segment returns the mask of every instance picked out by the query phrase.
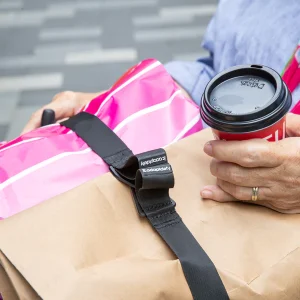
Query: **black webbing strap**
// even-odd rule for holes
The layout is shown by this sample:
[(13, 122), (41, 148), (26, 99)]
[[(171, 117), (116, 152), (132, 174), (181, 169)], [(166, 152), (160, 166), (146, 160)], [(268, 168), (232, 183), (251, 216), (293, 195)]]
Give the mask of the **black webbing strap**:
[(128, 158), (132, 157), (133, 155), (132, 151), (126, 146), (124, 142), (115, 135), (110, 128), (109, 128), (101, 121), (93, 115), (89, 114), (85, 112), (82, 112), (60, 124), (70, 129), (73, 131), (82, 139), (88, 144), (90, 148), (104, 160), (107, 164), (116, 168), (122, 168), (128, 160)]
[(108, 164), (113, 175), (122, 182), (131, 187), (132, 192), (135, 203), (140, 216), (146, 216), (151, 224), (178, 258), (181, 263), (184, 274), (192, 294), (194, 300), (224, 300), (229, 298), (223, 284), (213, 263), (185, 225), (175, 209), (175, 202), (169, 197), (169, 189), (174, 186), (174, 177), (171, 165), (167, 162), (167, 156), (164, 150), (160, 149), (136, 155), (134, 155), (115, 133), (96, 117), (84, 112), (82, 112), (77, 115), (62, 123), (62, 125), (72, 130), (89, 145), (90, 148), (97, 154)]

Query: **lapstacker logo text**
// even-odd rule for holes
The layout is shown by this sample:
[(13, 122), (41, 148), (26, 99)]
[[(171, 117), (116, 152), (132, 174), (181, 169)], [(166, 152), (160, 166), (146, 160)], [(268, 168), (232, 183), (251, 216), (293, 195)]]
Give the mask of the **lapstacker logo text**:
[(168, 171), (171, 171), (171, 167), (170, 166), (166, 166), (164, 167), (155, 167), (144, 169), (141, 170), (145, 173), (158, 172)]
[(153, 158), (149, 160), (143, 161), (141, 162), (141, 166), (144, 166), (142, 167), (146, 166), (151, 165), (158, 162), (162, 162), (166, 161), (166, 156), (160, 156), (162, 157), (154, 158)]

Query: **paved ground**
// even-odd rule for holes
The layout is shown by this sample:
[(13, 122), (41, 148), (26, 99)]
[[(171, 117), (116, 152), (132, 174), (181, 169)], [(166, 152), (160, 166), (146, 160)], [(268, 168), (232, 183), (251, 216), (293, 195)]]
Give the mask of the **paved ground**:
[(200, 47), (201, 40), (208, 22), (216, 7), (217, 0), (76, 0), (0, 0), (0, 140), (13, 138), (17, 135), (33, 111), (42, 105), (49, 102), (53, 96), (60, 91), (66, 90), (89, 91), (99, 91), (107, 88), (128, 68), (137, 62), (145, 58), (153, 57), (165, 62), (174, 59), (181, 59), (192, 60), (204, 54)]

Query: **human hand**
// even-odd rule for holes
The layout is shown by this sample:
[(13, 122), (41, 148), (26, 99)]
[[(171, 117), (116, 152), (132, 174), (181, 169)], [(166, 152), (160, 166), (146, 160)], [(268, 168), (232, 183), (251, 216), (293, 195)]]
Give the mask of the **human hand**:
[[(285, 213), (300, 213), (300, 137), (290, 137), (278, 142), (269, 142), (260, 139), (244, 141), (212, 141), (206, 144), (204, 148), (205, 153), (213, 158), (210, 168), (212, 173), (217, 179), (217, 185), (209, 186), (204, 187), (201, 192), (202, 197), (214, 200), (219, 202), (238, 201), (249, 201), (256, 204), (268, 207), (274, 210)], [(287, 124), (287, 134), (290, 136), (299, 136), (300, 128), (300, 117), (294, 115), (288, 117)], [(252, 202), (252, 187), (259, 187), (258, 196), (258, 201)]]
[(82, 93), (70, 91), (66, 91), (55, 95), (51, 102), (40, 109), (33, 114), (27, 124), (23, 129), (22, 134), (24, 134), (41, 126), (41, 120), (44, 109), (52, 109), (55, 113), (56, 121), (58, 121), (73, 116), (84, 106), (101, 93)]
[(287, 121), (286, 128), (286, 132), (287, 136), (292, 137), (300, 137), (300, 115), (296, 115), (296, 114), (289, 113), (287, 116), (286, 123)]

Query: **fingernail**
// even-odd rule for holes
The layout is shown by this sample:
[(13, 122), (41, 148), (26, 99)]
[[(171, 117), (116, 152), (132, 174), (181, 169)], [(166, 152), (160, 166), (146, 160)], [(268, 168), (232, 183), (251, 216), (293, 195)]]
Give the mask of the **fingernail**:
[(204, 151), (207, 155), (212, 156), (212, 146), (210, 142), (207, 142), (204, 147)]
[(207, 198), (211, 199), (213, 197), (213, 193), (211, 191), (207, 190), (203, 190), (202, 192), (201, 190), (201, 194), (202, 198)]

